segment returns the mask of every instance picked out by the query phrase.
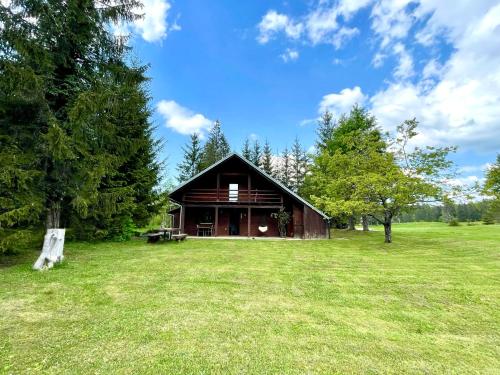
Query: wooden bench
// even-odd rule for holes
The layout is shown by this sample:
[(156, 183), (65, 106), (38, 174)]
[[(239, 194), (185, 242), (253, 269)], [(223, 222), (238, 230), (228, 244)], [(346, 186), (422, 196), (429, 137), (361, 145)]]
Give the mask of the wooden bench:
[(187, 238), (187, 234), (174, 234), (176, 235), (172, 235), (172, 239), (173, 239), (178, 242), (178, 241), (182, 241), (186, 239)]
[(147, 242), (150, 243), (155, 243), (159, 241), (162, 235), (161, 233), (149, 233), (145, 235), (148, 237)]

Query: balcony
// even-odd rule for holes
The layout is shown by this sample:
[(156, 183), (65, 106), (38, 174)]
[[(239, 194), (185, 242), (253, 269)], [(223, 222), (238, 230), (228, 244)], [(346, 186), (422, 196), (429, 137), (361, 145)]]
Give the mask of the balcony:
[(243, 204), (250, 204), (273, 205), (282, 204), (282, 196), (273, 190), (253, 189), (241, 189), (236, 191), (228, 189), (191, 189), (184, 194), (183, 202), (190, 203), (220, 203)]

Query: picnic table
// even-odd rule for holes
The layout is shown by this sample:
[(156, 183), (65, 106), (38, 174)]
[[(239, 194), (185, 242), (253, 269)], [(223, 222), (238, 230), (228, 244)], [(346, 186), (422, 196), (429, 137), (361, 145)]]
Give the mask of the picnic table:
[(154, 243), (161, 239), (162, 236), (164, 240), (170, 240), (174, 238), (174, 236), (177, 236), (181, 234), (179, 228), (158, 228), (160, 229), (155, 229), (151, 232), (146, 234), (149, 243)]
[(172, 235), (176, 234), (180, 234), (180, 228), (160, 228), (155, 230), (157, 234), (158, 233), (163, 234), (163, 239), (166, 240), (168, 236), (168, 239), (172, 239)]

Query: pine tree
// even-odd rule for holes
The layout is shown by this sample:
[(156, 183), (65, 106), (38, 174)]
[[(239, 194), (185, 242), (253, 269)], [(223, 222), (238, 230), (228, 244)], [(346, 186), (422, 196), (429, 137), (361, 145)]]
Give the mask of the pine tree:
[[(77, 0), (69, 0), (62, 3), (34, 0), (3, 7), (0, 13), (0, 80), (12, 86), (17, 95), (0, 95), (0, 140), (15, 145), (15, 151), (26, 156), (25, 161), (16, 164), (18, 176), (28, 173), (31, 178), (25, 179), (24, 190), (32, 195), (33, 207), (44, 207), (37, 214), (44, 213), (47, 228), (74, 225), (75, 220), (81, 220), (90, 226), (99, 224), (116, 227), (141, 217), (153, 207), (155, 199), (154, 187), (157, 182), (159, 166), (156, 157), (159, 145), (152, 140), (152, 129), (149, 122), (147, 83), (144, 67), (130, 67), (126, 65), (128, 48), (122, 39), (115, 38), (109, 27), (111, 22), (130, 21), (137, 17), (132, 10), (141, 4), (134, 0), (120, 0), (99, 4)], [(103, 231), (109, 234), (116, 230), (108, 227)], [(22, 225), (24, 219), (18, 218), (17, 224)], [(144, 204), (145, 210), (137, 209)]]
[(266, 139), (263, 150), (262, 159), (262, 165), (261, 167), (268, 175), (273, 176), (274, 172), (272, 164), (272, 152), (271, 147), (267, 139)]
[(194, 132), (190, 137), (190, 143), (182, 148), (184, 154), (183, 159), (179, 164), (177, 168), (179, 174), (178, 178), (179, 182), (183, 182), (189, 179), (195, 175), (200, 172), (200, 167), (201, 157), (202, 147), (201, 149), (199, 134)]
[(248, 138), (246, 138), (244, 144), (242, 148), (242, 155), (245, 159), (249, 160), (251, 159), (251, 155), (250, 142)]
[(262, 153), (260, 144), (258, 140), (255, 140), (252, 148), (251, 153), (250, 161), (255, 165), (260, 168), (261, 164)]
[(336, 125), (336, 123), (333, 117), (333, 114), (327, 110), (322, 114), (321, 118), (318, 122), (317, 136), (318, 138), (316, 142), (316, 148), (318, 152), (323, 149), (327, 147), (328, 142), (332, 139)]
[(207, 168), (221, 159), (227, 156), (230, 152), (230, 147), (228, 142), (225, 136), (222, 131), (220, 121), (216, 120), (214, 124), (209, 133), (208, 138), (203, 149), (203, 153), (201, 167), (203, 169)]
[(308, 159), (307, 154), (300, 143), (298, 137), (296, 137), (291, 150), (291, 168), (290, 181), (291, 187), (293, 191), (298, 192), (302, 186), (307, 170), (307, 165)]
[(291, 172), (291, 168), (292, 166), (290, 152), (286, 146), (281, 155), (280, 161), (277, 173), (277, 176), (281, 183), (285, 185), (286, 187), (290, 188), (292, 187)]

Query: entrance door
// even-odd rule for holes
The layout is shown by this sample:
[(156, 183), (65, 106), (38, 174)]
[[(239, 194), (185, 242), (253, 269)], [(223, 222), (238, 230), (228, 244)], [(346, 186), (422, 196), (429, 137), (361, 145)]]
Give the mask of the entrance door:
[(230, 211), (229, 220), (229, 235), (239, 235), (240, 233), (240, 210), (236, 209), (234, 209)]

